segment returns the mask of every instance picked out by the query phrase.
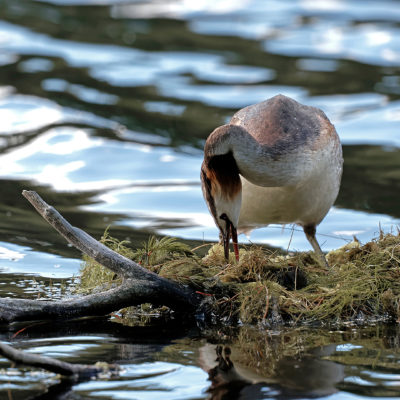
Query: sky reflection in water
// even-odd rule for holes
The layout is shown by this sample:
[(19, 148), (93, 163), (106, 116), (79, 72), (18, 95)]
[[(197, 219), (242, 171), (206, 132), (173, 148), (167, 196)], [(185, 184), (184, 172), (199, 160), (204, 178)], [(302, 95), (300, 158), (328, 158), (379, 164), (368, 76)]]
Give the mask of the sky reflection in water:
[[(120, 376), (74, 384), (73, 394), (79, 398), (136, 399), (212, 399), (206, 391), (210, 384), (207, 373), (198, 365), (206, 366), (205, 358), (215, 347), (200, 341), (193, 341), (189, 344), (188, 340), (165, 338), (158, 343), (144, 340), (136, 344), (127, 336), (116, 339), (106, 333), (100, 334), (92, 333), (84, 324), (82, 333), (53, 336), (51, 332), (45, 337), (33, 337), (28, 340), (22, 338), (18, 339), (18, 346), (34, 354), (39, 354), (72, 362), (103, 358), (109, 361), (110, 354), (121, 366)], [(255, 399), (294, 398), (314, 398), (325, 396), (330, 399), (350, 399), (395, 397), (399, 392), (399, 375), (395, 369), (399, 359), (398, 350), (390, 342), (398, 339), (398, 330), (389, 327), (335, 331), (304, 329), (300, 332), (309, 339), (318, 336), (321, 342), (330, 343), (314, 349), (306, 347), (306, 352), (295, 358), (282, 355), (273, 363), (278, 372), (275, 376), (268, 374), (263, 377), (254, 372), (247, 377), (258, 382), (243, 389), (241, 398)], [(0, 390), (12, 389), (15, 394), (17, 386), (24, 390), (40, 391), (40, 383), (57, 386), (57, 378), (52, 374), (40, 372), (33, 374), (8, 368), (7, 374), (0, 374)], [(251, 373), (240, 362), (240, 341), (232, 345), (232, 358), (241, 373)], [(268, 341), (285, 355), (286, 351), (284, 342), (278, 345), (279, 333), (271, 331)], [(286, 339), (291, 345), (295, 335), (294, 330), (286, 329)], [(103, 326), (109, 330), (113, 324), (107, 321)], [(72, 334), (79, 325), (69, 327)], [(313, 379), (306, 379), (307, 375), (313, 375)], [(259, 366), (263, 370), (269, 366)], [(266, 355), (267, 360), (273, 355)], [(141, 332), (139, 327), (136, 334)]]
[[(159, 233), (197, 239), (216, 240), (217, 232), (202, 197), (199, 182), (199, 171), (202, 158), (200, 149), (189, 155), (170, 148), (100, 138), (92, 135), (90, 129), (62, 126), (49, 129), (26, 144), (4, 154), (0, 155), (0, 175), (6, 178), (29, 179), (47, 185), (58, 191), (76, 191), (99, 190), (103, 193), (96, 198), (101, 202), (85, 208), (102, 212), (123, 213), (128, 216), (122, 223), (138, 228), (156, 227)], [(398, 122), (400, 116), (399, 103), (387, 103), (382, 95), (356, 95), (313, 98), (308, 102), (313, 105), (320, 103), (329, 115), (329, 108), (338, 120), (334, 122), (344, 144), (383, 144), (394, 147), (399, 147)], [(113, 121), (106, 121), (84, 112), (75, 114), (72, 110), (66, 110), (49, 101), (39, 101), (31, 97), (11, 96), (0, 102), (0, 113), (8, 125), (2, 127), (3, 132), (12, 133), (69, 120), (79, 121), (101, 126), (113, 125)], [(387, 231), (400, 222), (396, 219), (383, 215), (333, 208), (318, 229), (323, 249), (328, 250), (343, 244), (355, 234), (363, 242), (377, 235), (379, 223)], [(292, 233), (291, 228), (271, 227), (253, 232), (250, 240), (287, 248)], [(289, 249), (296, 250), (309, 249), (308, 243), (300, 230), (295, 228)], [(141, 216), (140, 221), (135, 221), (135, 216)], [(379, 130), (381, 135), (374, 134)]]

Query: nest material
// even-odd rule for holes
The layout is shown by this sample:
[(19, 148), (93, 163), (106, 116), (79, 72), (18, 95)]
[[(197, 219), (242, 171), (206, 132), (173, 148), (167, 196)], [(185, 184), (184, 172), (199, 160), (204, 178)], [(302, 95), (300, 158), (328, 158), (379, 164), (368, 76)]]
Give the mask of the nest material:
[[(196, 256), (187, 246), (173, 238), (157, 239), (153, 237), (138, 250), (129, 249), (126, 242), (119, 242), (106, 232), (102, 239), (102, 242), (164, 277), (191, 286), (196, 290), (204, 294), (208, 302), (209, 310), (219, 321), (223, 320), (231, 324), (239, 322), (252, 324), (265, 323), (269, 324), (311, 322), (343, 323), (349, 321), (365, 322), (369, 320), (399, 320), (400, 313), (400, 235), (382, 234), (378, 238), (363, 245), (356, 240), (326, 255), (330, 266), (329, 270), (322, 268), (312, 253), (299, 253), (292, 256), (283, 255), (255, 246), (240, 249), (240, 260), (236, 262), (232, 253), (228, 264), (225, 260), (222, 245), (212, 245), (205, 257)], [(81, 280), (81, 287), (91, 289), (95, 286), (112, 284), (117, 278), (91, 259), (85, 259), (83, 266)]]

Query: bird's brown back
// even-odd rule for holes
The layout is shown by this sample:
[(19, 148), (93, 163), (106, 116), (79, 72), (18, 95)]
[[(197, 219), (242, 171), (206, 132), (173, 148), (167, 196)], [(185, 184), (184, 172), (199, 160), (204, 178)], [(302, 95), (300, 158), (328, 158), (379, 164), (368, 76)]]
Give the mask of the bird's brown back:
[(229, 124), (240, 126), (247, 130), (248, 133), (255, 138), (260, 145), (268, 147), (272, 153), (280, 154), (289, 152), (292, 150), (298, 149), (306, 145), (310, 148), (314, 142), (323, 142), (330, 139), (319, 137), (322, 135), (336, 135), (335, 129), (322, 110), (314, 107), (303, 105), (294, 100), (283, 95), (278, 95), (270, 99), (244, 108), (235, 113)]

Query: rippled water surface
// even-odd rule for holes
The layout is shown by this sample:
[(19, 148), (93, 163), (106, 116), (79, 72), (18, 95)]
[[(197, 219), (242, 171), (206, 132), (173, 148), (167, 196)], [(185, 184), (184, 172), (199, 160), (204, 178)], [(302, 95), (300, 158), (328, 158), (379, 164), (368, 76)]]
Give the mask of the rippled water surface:
[[(52, 232), (21, 195), (23, 188), (37, 191), (73, 223), (99, 238), (108, 225), (114, 235), (139, 245), (150, 233), (167, 234), (194, 241), (217, 240), (218, 233), (202, 199), (199, 175), (204, 140), (215, 127), (224, 123), (239, 108), (282, 93), (310, 105), (321, 107), (334, 123), (344, 146), (345, 169), (338, 201), (318, 228), (318, 238), (324, 251), (343, 245), (355, 235), (363, 242), (375, 237), (380, 229), (396, 231), (400, 221), (400, 2), (393, 0), (255, 1), (187, 1), (0, 0), (0, 295), (33, 297), (51, 280), (54, 297), (63, 293), (79, 273), (80, 254)], [(36, 331), (16, 341), (31, 351), (64, 358), (123, 362), (125, 369), (120, 379), (77, 384), (71, 388), (74, 398), (207, 399), (208, 380), (199, 360), (201, 344), (189, 332), (171, 333), (142, 344), (142, 332), (122, 333), (107, 324), (107, 330), (77, 335), (82, 326), (61, 338), (40, 336)], [(339, 368), (339, 376), (325, 385), (333, 399), (399, 396), (398, 356), (395, 345), (384, 345), (385, 338), (397, 338), (395, 331), (378, 327), (370, 342), (354, 347), (351, 334), (346, 347), (336, 335), (331, 343), (340, 342), (325, 361)], [(51, 375), (6, 369), (0, 377), (0, 398), (25, 398), (28, 392), (40, 394), (53, 383)], [(294, 251), (309, 250), (309, 245), (299, 228), (272, 226), (253, 232), (249, 240)], [(269, 398), (293, 395), (296, 386), (287, 381), (289, 375), (281, 365), (270, 386), (266, 385), (246, 398)], [(306, 369), (321, 356), (304, 357)], [(325, 395), (307, 388), (304, 397)], [(371, 359), (384, 358), (376, 370)], [(4, 333), (3, 337), (10, 341), (12, 333)], [(339, 354), (352, 355), (344, 360)]]

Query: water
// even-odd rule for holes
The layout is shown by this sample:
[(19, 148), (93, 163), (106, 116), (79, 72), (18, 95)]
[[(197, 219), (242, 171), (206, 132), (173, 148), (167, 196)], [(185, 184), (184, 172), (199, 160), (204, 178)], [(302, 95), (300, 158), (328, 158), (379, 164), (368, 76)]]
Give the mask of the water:
[[(112, 399), (237, 399), (238, 386), (218, 388), (211, 391), (206, 369), (215, 359), (214, 345), (207, 344), (205, 339), (197, 337), (197, 332), (180, 327), (159, 327), (157, 332), (145, 327), (128, 328), (109, 321), (91, 319), (78, 322), (33, 324), (13, 338), (19, 327), (15, 327), (7, 333), (2, 332), (1, 337), (12, 341), (15, 345), (32, 353), (44, 355), (71, 362), (93, 363), (99, 360), (118, 363), (121, 367), (119, 376), (93, 381), (78, 383), (63, 382), (54, 374), (10, 367), (5, 360), (0, 360), (1, 373), (0, 378), (1, 398), (23, 399), (27, 398)], [(264, 333), (241, 332), (242, 339), (231, 344), (232, 358), (239, 373), (251, 382), (241, 388), (241, 399), (267, 399), (328, 397), (329, 399), (400, 398), (399, 351), (399, 327), (348, 328), (343, 330), (289, 329)], [(40, 397), (47, 387), (49, 392), (48, 397)]]
[[(281, 93), (323, 109), (334, 123), (344, 146), (345, 169), (338, 201), (318, 229), (318, 238), (324, 251), (335, 248), (357, 236), (362, 242), (372, 239), (381, 229), (396, 231), (400, 218), (400, 153), (399, 125), (400, 117), (400, 1), (394, 1), (280, 1), (111, 1), (48, 1), (0, 0), (0, 255), (0, 295), (20, 297), (45, 296), (60, 297), (78, 274), (81, 256), (48, 227), (20, 194), (23, 189), (36, 190), (71, 222), (99, 238), (109, 224), (112, 234), (138, 245), (152, 233), (167, 234), (198, 242), (217, 239), (218, 234), (202, 198), (199, 180), (203, 141), (216, 126), (223, 124), (239, 108)], [(130, 338), (130, 345), (142, 348), (113, 359), (114, 349), (123, 347), (119, 333), (96, 331), (81, 338), (81, 327), (63, 339), (63, 348), (54, 350), (57, 357), (82, 357), (91, 363), (102, 357), (126, 362), (126, 374), (116, 380), (75, 385), (71, 389), (78, 398), (207, 398), (208, 377), (200, 367), (194, 340), (190, 340), (160, 361), (157, 357), (177, 338), (165, 340), (155, 337), (153, 344), (139, 344), (142, 333)], [(364, 371), (357, 363), (344, 369), (343, 378), (331, 385), (341, 392), (331, 393), (332, 399), (395, 396), (398, 379), (393, 370), (373, 371), (377, 349), (363, 345), (360, 351), (370, 364)], [(310, 250), (303, 233), (296, 228), (273, 226), (253, 232), (250, 240), (292, 250)], [(29, 393), (42, 393), (49, 375), (10, 374), (13, 370), (8, 368), (2, 376), (2, 397), (23, 398)], [(55, 338), (46, 336), (48, 347), (32, 343), (34, 332), (22, 344), (44, 354), (57, 344)], [(286, 393), (284, 378), (262, 393), (271, 397), (274, 389)], [(398, 360), (393, 345), (386, 356)], [(41, 289), (52, 281), (52, 294)], [(193, 338), (186, 331), (179, 336)], [(136, 358), (142, 350), (147, 356)]]

